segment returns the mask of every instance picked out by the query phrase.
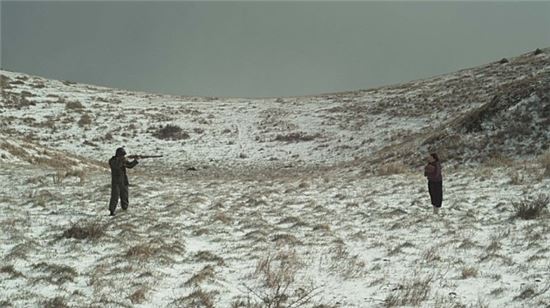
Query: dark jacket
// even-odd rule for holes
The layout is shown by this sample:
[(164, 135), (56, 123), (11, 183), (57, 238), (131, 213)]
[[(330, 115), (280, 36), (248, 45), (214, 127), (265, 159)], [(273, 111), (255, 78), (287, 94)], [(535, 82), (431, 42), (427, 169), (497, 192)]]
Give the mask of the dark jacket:
[(428, 178), (429, 181), (436, 182), (441, 182), (442, 178), (441, 165), (439, 161), (437, 161), (432, 163), (428, 163), (425, 167), (424, 171), (424, 175)]
[(131, 161), (133, 162), (128, 161), (125, 157), (119, 156), (120, 157), (114, 156), (109, 160), (109, 164), (111, 169), (112, 180), (112, 184), (116, 184), (119, 185), (123, 184), (127, 186), (129, 185), (128, 179), (126, 171), (126, 168), (132, 168), (138, 164), (137, 160)]

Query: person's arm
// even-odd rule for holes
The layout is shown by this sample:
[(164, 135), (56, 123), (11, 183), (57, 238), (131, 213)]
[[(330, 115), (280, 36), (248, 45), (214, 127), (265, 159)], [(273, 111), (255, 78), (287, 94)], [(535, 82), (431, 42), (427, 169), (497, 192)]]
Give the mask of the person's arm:
[(130, 169), (137, 165), (139, 160), (135, 159), (134, 160), (130, 162), (131, 161), (125, 160), (124, 163), (126, 168), (130, 168)]

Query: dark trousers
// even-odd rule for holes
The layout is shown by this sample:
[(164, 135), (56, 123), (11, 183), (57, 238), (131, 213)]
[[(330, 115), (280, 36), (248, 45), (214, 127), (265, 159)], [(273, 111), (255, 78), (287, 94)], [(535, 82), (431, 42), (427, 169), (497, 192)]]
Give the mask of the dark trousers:
[(430, 181), (428, 183), (428, 188), (431, 200), (432, 205), (437, 208), (441, 207), (443, 198), (442, 183), (441, 181), (438, 182)]
[(109, 204), (109, 210), (113, 213), (116, 209), (117, 204), (120, 197), (121, 205), (122, 209), (125, 210), (128, 208), (129, 201), (128, 200), (128, 186), (123, 184), (115, 183), (113, 183), (111, 187), (111, 196)]

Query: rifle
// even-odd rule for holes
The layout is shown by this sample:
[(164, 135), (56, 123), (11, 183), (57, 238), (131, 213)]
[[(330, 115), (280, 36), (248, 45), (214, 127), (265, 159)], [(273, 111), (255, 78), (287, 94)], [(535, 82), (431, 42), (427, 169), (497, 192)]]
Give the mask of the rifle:
[(163, 157), (163, 155), (130, 155), (126, 157), (130, 159), (139, 159), (152, 158), (156, 158)]

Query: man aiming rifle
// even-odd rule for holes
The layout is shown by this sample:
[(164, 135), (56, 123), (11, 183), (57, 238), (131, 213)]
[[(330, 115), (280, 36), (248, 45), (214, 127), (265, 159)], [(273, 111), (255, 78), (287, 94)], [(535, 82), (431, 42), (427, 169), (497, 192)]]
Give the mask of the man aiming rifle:
[[(110, 216), (114, 216), (119, 198), (120, 200), (122, 209), (127, 210), (129, 205), (128, 194), (128, 189), (129, 183), (127, 175), (126, 168), (130, 169), (134, 167), (138, 164), (138, 159), (149, 158), (162, 157), (162, 155), (132, 155), (126, 156), (126, 151), (121, 147), (116, 149), (115, 155), (109, 161), (112, 179), (111, 188), (111, 195), (109, 205)], [(130, 162), (128, 158), (134, 160)]]

